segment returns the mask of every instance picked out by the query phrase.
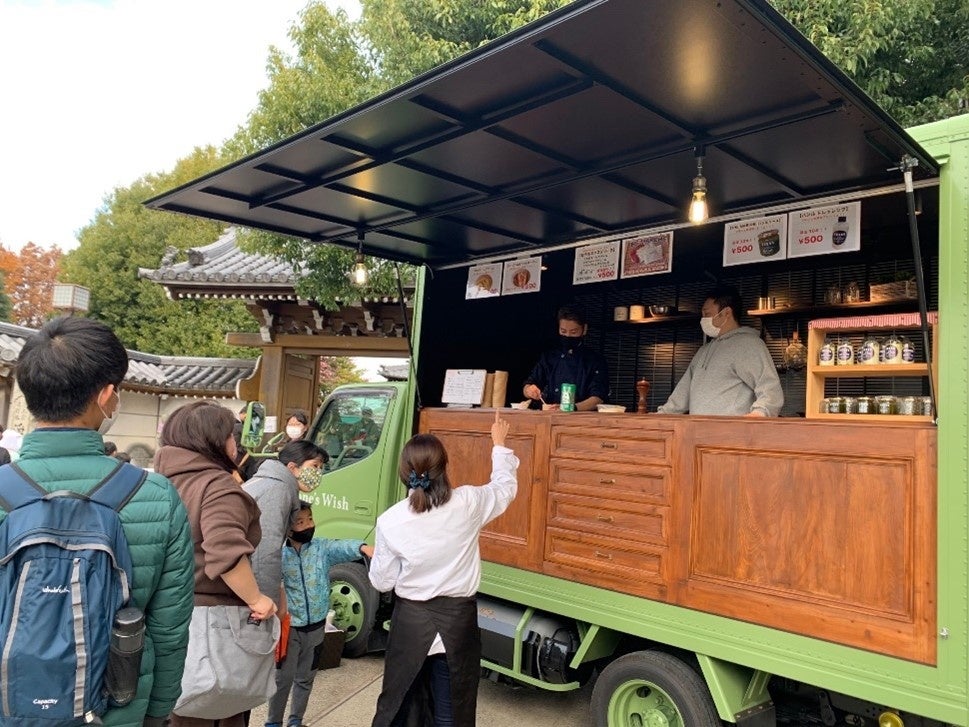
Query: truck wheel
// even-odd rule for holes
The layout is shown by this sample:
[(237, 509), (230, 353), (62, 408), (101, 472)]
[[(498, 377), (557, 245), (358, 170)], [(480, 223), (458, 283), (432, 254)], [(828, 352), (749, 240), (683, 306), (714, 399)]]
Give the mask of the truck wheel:
[(683, 661), (665, 653), (656, 651), (642, 651), (628, 654), (613, 661), (602, 671), (594, 687), (591, 702), (591, 711), (597, 727), (718, 727), (722, 725), (705, 683), (700, 676)]
[(367, 653), (368, 642), (374, 623), (378, 600), (378, 595), (371, 585), (363, 565), (359, 563), (343, 563), (332, 566), (330, 570), (330, 608), (335, 611), (334, 625), (347, 633), (343, 654), (351, 659)]

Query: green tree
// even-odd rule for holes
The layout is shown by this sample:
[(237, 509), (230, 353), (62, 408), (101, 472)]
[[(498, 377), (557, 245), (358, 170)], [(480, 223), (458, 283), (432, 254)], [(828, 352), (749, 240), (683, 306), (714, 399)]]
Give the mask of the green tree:
[(773, 5), (832, 61), (846, 72), (850, 77), (904, 127), (948, 117), (965, 111), (969, 93), (969, 5), (963, 0), (908, 0), (902, 3), (883, 0), (859, 0), (852, 2), (837, 0), (772, 0)]
[(107, 197), (92, 222), (81, 231), (77, 248), (66, 255), (61, 262), (62, 280), (87, 286), (91, 291), (90, 315), (110, 325), (127, 346), (144, 352), (173, 355), (219, 356), (252, 355), (252, 350), (230, 347), (223, 342), (227, 331), (254, 331), (257, 326), (242, 304), (203, 300), (179, 302), (168, 300), (161, 285), (138, 278), (138, 268), (157, 268), (167, 246), (171, 245), (183, 249), (206, 245), (216, 240), (223, 228), (222, 223), (147, 209), (142, 203), (146, 199), (204, 174), (220, 165), (223, 161), (214, 148), (197, 148), (191, 156), (179, 161), (172, 172), (143, 177), (127, 187), (117, 189)]
[(321, 403), (336, 388), (341, 385), (364, 382), (363, 373), (355, 364), (351, 358), (345, 357), (328, 357), (324, 356), (319, 358), (320, 374), (319, 399)]
[(5, 291), (4, 275), (0, 271), (0, 320), (9, 321), (12, 312), (11, 302)]

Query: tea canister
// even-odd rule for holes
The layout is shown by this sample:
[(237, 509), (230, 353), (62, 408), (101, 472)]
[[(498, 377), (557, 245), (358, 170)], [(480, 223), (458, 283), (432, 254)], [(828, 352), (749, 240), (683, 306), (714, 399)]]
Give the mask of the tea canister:
[(821, 366), (831, 366), (835, 365), (836, 355), (836, 346), (834, 342), (827, 338), (819, 349), (819, 359), (818, 364)]
[(876, 413), (876, 405), (875, 398), (870, 396), (862, 396), (856, 398), (856, 413), (864, 415)]
[(903, 363), (915, 363), (915, 348), (914, 343), (904, 336), (900, 336), (901, 344), (901, 354)]
[(855, 361), (854, 354), (854, 346), (850, 340), (845, 339), (838, 342), (836, 352), (836, 365), (841, 366), (854, 365)]
[(902, 353), (903, 343), (900, 336), (893, 334), (885, 339), (882, 346), (882, 363), (887, 364), (899, 364), (903, 363)]
[(916, 408), (918, 402), (916, 396), (905, 396), (897, 398), (897, 413), (900, 415), (904, 415), (911, 416), (920, 413)]
[(897, 413), (895, 396), (878, 396), (876, 399), (876, 413), (880, 415), (892, 415)]
[(571, 412), (575, 411), (576, 385), (571, 383), (564, 383), (561, 385), (560, 404), (560, 410), (564, 412)]
[(869, 335), (863, 342), (859, 348), (858, 363), (864, 365), (874, 365), (879, 363), (881, 344), (875, 336)]

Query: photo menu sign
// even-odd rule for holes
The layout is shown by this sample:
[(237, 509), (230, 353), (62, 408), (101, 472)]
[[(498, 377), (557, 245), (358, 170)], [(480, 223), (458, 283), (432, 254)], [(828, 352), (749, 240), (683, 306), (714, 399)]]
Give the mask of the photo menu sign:
[(782, 259), (787, 258), (787, 215), (780, 214), (767, 217), (750, 218), (727, 223), (724, 228), (723, 267)]
[(573, 285), (592, 283), (616, 280), (618, 276), (618, 266), (620, 247), (620, 241), (614, 241), (577, 248), (575, 254), (573, 277)]
[(623, 240), (622, 262), (621, 277), (625, 279), (640, 276), (670, 272), (672, 265), (672, 255), (673, 231), (636, 237)]
[(502, 295), (507, 295), (538, 292), (541, 287), (541, 257), (537, 256), (506, 261), (504, 265), (502, 280)]
[(860, 222), (861, 202), (850, 202), (831, 206), (811, 208), (790, 213), (790, 252), (789, 257), (800, 257), (860, 250)]

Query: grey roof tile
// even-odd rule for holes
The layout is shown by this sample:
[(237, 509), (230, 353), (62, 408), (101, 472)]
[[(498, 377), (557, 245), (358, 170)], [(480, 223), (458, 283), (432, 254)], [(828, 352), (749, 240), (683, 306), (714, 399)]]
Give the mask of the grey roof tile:
[[(251, 375), (255, 365), (255, 360), (214, 358), (163, 356), (128, 350), (129, 366), (124, 382), (160, 392), (176, 392), (190, 395), (233, 396), (236, 382)], [(0, 321), (0, 365), (11, 365), (16, 362), (27, 339), (37, 331), (32, 329)]]

